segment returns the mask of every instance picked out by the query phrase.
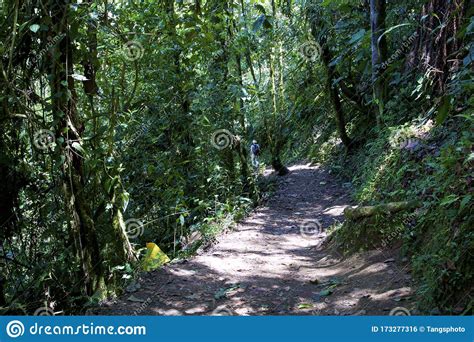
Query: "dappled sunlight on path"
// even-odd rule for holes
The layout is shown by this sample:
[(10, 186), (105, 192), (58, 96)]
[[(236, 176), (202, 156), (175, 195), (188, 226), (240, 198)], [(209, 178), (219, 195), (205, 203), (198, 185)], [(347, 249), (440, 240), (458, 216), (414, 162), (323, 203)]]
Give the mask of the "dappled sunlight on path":
[(327, 171), (317, 166), (298, 165), (291, 167), (289, 175), (278, 180), (278, 189), (265, 205), (258, 208), (232, 231), (220, 237), (218, 243), (208, 250), (192, 259), (169, 265), (160, 270), (144, 275), (140, 281), (140, 289), (133, 294), (129, 293), (112, 305), (105, 305), (100, 313), (119, 315), (132, 314), (157, 315), (316, 315), (387, 314), (397, 303), (410, 295), (410, 277), (402, 265), (388, 258), (387, 252), (373, 251), (355, 255), (345, 259), (335, 250), (324, 245), (327, 228), (341, 220), (344, 208), (350, 204), (348, 192)]

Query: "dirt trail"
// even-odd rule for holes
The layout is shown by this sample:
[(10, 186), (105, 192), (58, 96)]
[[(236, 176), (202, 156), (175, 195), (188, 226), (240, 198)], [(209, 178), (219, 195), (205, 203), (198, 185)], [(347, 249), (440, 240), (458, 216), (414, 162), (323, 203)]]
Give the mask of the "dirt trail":
[[(297, 165), (292, 167), (289, 175), (278, 180), (278, 189), (265, 206), (258, 208), (232, 231), (220, 237), (218, 243), (204, 253), (184, 262), (172, 264), (154, 272), (143, 275), (139, 282), (140, 288), (132, 293), (127, 293), (120, 299), (112, 303), (105, 304), (100, 313), (107, 315), (345, 315), (386, 315), (397, 306), (411, 309), (412, 304), (409, 271), (398, 258), (396, 251), (371, 251), (344, 259), (335, 250), (322, 246), (327, 234), (323, 231), (337, 220), (342, 220), (342, 211), (349, 203), (348, 191), (325, 170), (317, 166)], [(318, 221), (322, 226), (322, 232), (318, 227)]]

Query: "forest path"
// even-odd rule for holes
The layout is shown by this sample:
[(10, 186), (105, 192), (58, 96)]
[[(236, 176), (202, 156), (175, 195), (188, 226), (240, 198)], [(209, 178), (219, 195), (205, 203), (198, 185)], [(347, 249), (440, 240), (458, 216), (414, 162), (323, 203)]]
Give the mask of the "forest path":
[[(350, 203), (348, 191), (325, 170), (318, 166), (295, 165), (288, 176), (279, 178), (276, 192), (264, 206), (260, 207), (228, 233), (219, 237), (218, 243), (203, 253), (183, 262), (170, 264), (154, 272), (143, 275), (139, 282), (140, 286), (113, 303), (105, 304), (100, 313), (107, 315), (339, 315), (386, 315), (397, 306), (410, 307), (411, 281), (406, 268), (396, 256), (396, 251), (375, 250), (343, 258), (336, 251), (322, 245), (326, 237), (325, 229), (338, 220), (342, 220), (343, 209)], [(324, 229), (319, 229), (319, 222)]]

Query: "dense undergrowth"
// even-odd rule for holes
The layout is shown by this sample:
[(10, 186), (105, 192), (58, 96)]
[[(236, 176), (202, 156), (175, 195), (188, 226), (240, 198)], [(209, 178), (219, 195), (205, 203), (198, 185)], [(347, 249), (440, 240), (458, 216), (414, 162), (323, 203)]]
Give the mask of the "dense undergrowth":
[(420, 200), (423, 204), (415, 210), (371, 217), (355, 221), (348, 220), (333, 231), (332, 239), (343, 251), (352, 252), (376, 248), (400, 248), (402, 255), (411, 260), (411, 272), (416, 280), (420, 309), (426, 312), (461, 313), (468, 314), (473, 312), (473, 298), (474, 214), (473, 202), (474, 160), (474, 118), (471, 111), (466, 110), (440, 125), (433, 124), (434, 117), (408, 119), (405, 123), (386, 127), (381, 131), (373, 132), (367, 142), (348, 154), (331, 143), (321, 143), (320, 149), (313, 149), (312, 161), (326, 163), (336, 173), (352, 183), (356, 202), (361, 205), (375, 205), (383, 203)]
[[(348, 134), (354, 138), (350, 147), (344, 146), (334, 121), (325, 120), (326, 115), (314, 114), (332, 112), (329, 103), (317, 96), (300, 108), (299, 112), (305, 123), (292, 136), (285, 156), (290, 160), (306, 157), (315, 163), (322, 163), (350, 184), (354, 201), (357, 205), (374, 206), (385, 203), (413, 201), (421, 201), (417, 208), (396, 213), (379, 215), (357, 220), (347, 220), (342, 224), (332, 228), (331, 241), (347, 253), (377, 248), (382, 249), (400, 249), (401, 254), (410, 261), (410, 268), (416, 283), (419, 308), (424, 313), (472, 314), (474, 302), (473, 274), (474, 238), (474, 149), (473, 70), (466, 58), (463, 65), (449, 76), (442, 91), (435, 92), (432, 74), (418, 70), (395, 74), (388, 88), (389, 95), (384, 108), (383, 123), (378, 125), (368, 124), (365, 116), (354, 110), (354, 104), (351, 98), (345, 98), (341, 109), (346, 113)], [(300, 88), (302, 98), (307, 99), (309, 93), (317, 94), (321, 88), (314, 86)], [(461, 34), (473, 38), (474, 22), (472, 17), (471, 24)], [(373, 105), (373, 98), (362, 93), (365, 100)], [(466, 46), (472, 46), (472, 42), (467, 40)]]
[(354, 251), (380, 244), (389, 247), (401, 246), (418, 280), (421, 306), (446, 311), (471, 311), (472, 255), (472, 104), (474, 52), (474, 9), (469, 1), (410, 0), (396, 1), (374, 0), (368, 1), (332, 0), (278, 1), (274, 0), (112, 1), (5, 0), (0, 2), (0, 145), (0, 313), (23, 314), (41, 312), (75, 314), (105, 298), (120, 294), (142, 268), (151, 242), (171, 259), (185, 257), (213, 242), (215, 236), (240, 219), (269, 192), (270, 184), (255, 178), (249, 154), (250, 143), (256, 138), (262, 147), (261, 162), (283, 175), (288, 164), (303, 158), (326, 164), (352, 184), (356, 202), (367, 205), (416, 199), (423, 203), (417, 210), (345, 224), (334, 232), (343, 249)]

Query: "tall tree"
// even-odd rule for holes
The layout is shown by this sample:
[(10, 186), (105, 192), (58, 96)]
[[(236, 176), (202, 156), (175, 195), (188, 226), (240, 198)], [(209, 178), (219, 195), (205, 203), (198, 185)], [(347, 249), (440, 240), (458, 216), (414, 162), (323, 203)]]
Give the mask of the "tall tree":
[(385, 33), (386, 25), (386, 0), (370, 0), (370, 15), (371, 31), (372, 73), (373, 90), (374, 94), (374, 100), (376, 107), (376, 117), (378, 125), (380, 126), (383, 120), (384, 105), (386, 100), (387, 84), (385, 77), (379, 77), (382, 64), (386, 62), (388, 53), (387, 46), (387, 42)]
[(336, 70), (336, 66), (332, 62), (334, 57), (331, 52), (329, 44), (328, 29), (329, 24), (325, 22), (324, 18), (321, 18), (319, 14), (320, 9), (316, 8), (309, 8), (310, 30), (312, 35), (315, 40), (317, 45), (315, 53), (321, 53), (320, 57), (326, 73), (325, 78), (325, 88), (328, 94), (329, 100), (332, 106), (337, 129), (340, 138), (346, 149), (350, 149), (352, 142), (348, 135), (346, 128), (346, 121), (340, 95), (339, 88), (335, 83), (338, 75)]
[(472, 1), (466, 0), (445, 1), (439, 0), (430, 0), (423, 4), (420, 16), (421, 20), (421, 24), (418, 30), (417, 40), (418, 44), (414, 46), (413, 57), (410, 62), (413, 67), (419, 66), (420, 69), (428, 75), (431, 80), (438, 95), (443, 93), (450, 74), (459, 67), (463, 52), (461, 51), (462, 42), (458, 35), (463, 27), (462, 22), (466, 15), (469, 7), (469, 2), (472, 7), (473, 5)]
[(66, 207), (71, 217), (70, 226), (76, 239), (76, 250), (80, 258), (84, 280), (84, 289), (86, 294), (90, 295), (103, 286), (104, 276), (103, 263), (98, 241), (97, 232), (92, 212), (86, 194), (86, 182), (84, 168), (83, 151), (81, 147), (84, 124), (79, 116), (77, 109), (77, 93), (75, 88), (74, 71), (74, 37), (70, 29), (71, 14), (67, 3), (54, 3), (50, 9), (52, 14), (52, 36), (66, 35), (56, 49), (52, 63), (50, 85), (53, 93), (57, 95), (53, 96), (53, 116), (57, 122), (56, 133), (58, 141), (62, 141), (61, 151), (64, 157), (62, 185), (64, 192)]

